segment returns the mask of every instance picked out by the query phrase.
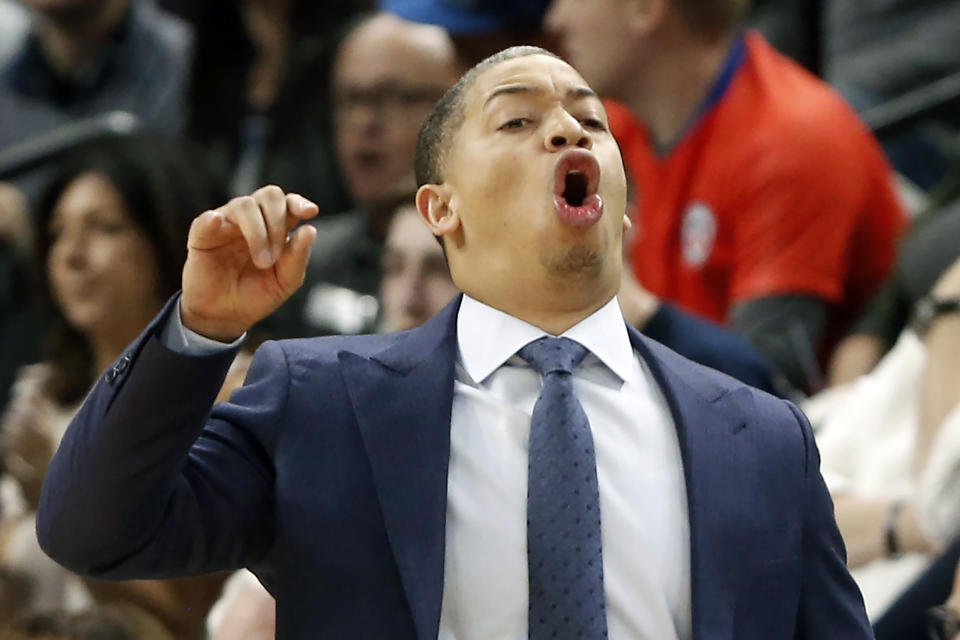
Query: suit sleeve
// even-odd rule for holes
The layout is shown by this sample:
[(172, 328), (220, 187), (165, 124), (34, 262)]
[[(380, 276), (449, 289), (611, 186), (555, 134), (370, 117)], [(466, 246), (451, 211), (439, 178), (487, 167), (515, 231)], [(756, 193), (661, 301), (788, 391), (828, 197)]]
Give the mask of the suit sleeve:
[(234, 393), (231, 403), (210, 410), (236, 351), (200, 357), (178, 354), (161, 345), (159, 334), (172, 303), (94, 387), (68, 429), (49, 467), (38, 510), (37, 535), (44, 551), (75, 573), (102, 578), (158, 578), (236, 568), (257, 563), (268, 552), (272, 537), (273, 466), (262, 437), (266, 425), (279, 425), (286, 403), (286, 363), (282, 350), (276, 344), (264, 345), (253, 360), (245, 387)]
[(826, 638), (873, 639), (873, 633), (866, 614), (861, 594), (847, 568), (845, 547), (835, 520), (832, 501), (819, 470), (819, 456), (809, 423), (800, 410), (788, 403), (803, 432), (806, 449), (806, 469), (803, 522), (803, 567), (801, 599), (798, 614), (796, 639), (815, 640)]

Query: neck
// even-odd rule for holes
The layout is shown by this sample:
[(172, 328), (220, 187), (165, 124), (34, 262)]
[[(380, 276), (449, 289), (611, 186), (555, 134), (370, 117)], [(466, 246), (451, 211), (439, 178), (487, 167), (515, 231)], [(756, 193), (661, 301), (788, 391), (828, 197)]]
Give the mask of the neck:
[(634, 81), (622, 84), (626, 88), (622, 99), (647, 126), (656, 145), (661, 148), (671, 146), (682, 134), (715, 83), (727, 58), (733, 36), (709, 42), (698, 39), (685, 32), (674, 30), (656, 35), (658, 42), (654, 43), (647, 54), (639, 57), (638, 68), (633, 69)]
[(111, 33), (121, 21), (128, 7), (127, 1), (116, 0), (111, 2), (98, 14), (80, 24), (72, 24), (68, 25), (41, 15), (37, 22), (36, 31), (40, 46), (51, 66), (57, 74), (66, 77), (73, 75), (98, 58)]
[(540, 295), (529, 295), (534, 289), (526, 288), (527, 295), (512, 295), (512, 292), (464, 291), (475, 299), (536, 327), (551, 335), (558, 336), (584, 320), (607, 304), (617, 293), (617, 286), (598, 288), (594, 282), (590, 287), (577, 286), (570, 283), (552, 283), (537, 290)]

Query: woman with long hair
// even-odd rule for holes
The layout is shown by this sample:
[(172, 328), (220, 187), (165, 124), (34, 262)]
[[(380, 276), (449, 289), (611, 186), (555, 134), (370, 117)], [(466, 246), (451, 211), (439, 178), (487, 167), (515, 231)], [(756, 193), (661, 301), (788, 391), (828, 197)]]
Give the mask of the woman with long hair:
[(111, 365), (177, 289), (186, 255), (186, 240), (192, 217), (226, 199), (218, 180), (195, 160), (199, 156), (170, 140), (141, 137), (109, 137), (86, 144), (66, 156), (39, 202), (34, 216), (37, 265), (46, 311), (44, 361), (21, 369), (2, 423), (0, 446), (7, 475), (0, 484), (0, 572), (28, 581), (28, 599), (21, 608), (24, 614), (44, 610), (82, 610), (93, 602), (118, 602), (137, 605), (154, 614), (179, 638), (199, 637), (203, 615), (219, 590), (219, 579), (111, 583), (77, 578), (48, 560), (39, 549), (34, 530), (34, 514), (47, 465), (81, 399), (99, 374)]

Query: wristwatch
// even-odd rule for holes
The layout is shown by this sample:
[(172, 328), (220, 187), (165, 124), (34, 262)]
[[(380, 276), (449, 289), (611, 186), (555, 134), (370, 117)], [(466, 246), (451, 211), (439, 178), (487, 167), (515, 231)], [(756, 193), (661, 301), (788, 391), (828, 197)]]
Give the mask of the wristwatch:
[(928, 295), (919, 300), (916, 305), (911, 325), (915, 332), (922, 337), (926, 334), (935, 318), (944, 314), (960, 312), (960, 297), (955, 297), (938, 299)]

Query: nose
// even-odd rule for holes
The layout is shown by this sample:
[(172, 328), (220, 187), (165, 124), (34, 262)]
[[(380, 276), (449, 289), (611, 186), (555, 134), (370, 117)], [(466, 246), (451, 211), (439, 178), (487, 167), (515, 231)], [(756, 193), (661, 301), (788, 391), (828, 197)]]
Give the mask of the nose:
[(370, 104), (358, 105), (351, 114), (348, 126), (352, 127), (355, 133), (359, 133), (366, 137), (374, 135), (381, 130), (384, 119), (382, 111), (375, 106)]
[(571, 146), (587, 149), (592, 149), (592, 139), (588, 132), (577, 119), (564, 109), (559, 109), (559, 113), (554, 116), (546, 131), (545, 146), (548, 151), (555, 152)]
[(335, 122), (338, 129), (353, 132), (362, 132), (366, 134), (379, 129), (384, 119), (383, 109), (382, 105), (372, 100), (362, 100), (356, 99), (351, 101), (347, 100), (335, 106)]
[(85, 237), (80, 233), (64, 231), (60, 235), (56, 240), (51, 248), (51, 257), (65, 265), (75, 269), (81, 268), (84, 264), (86, 260), (86, 255), (87, 243)]

